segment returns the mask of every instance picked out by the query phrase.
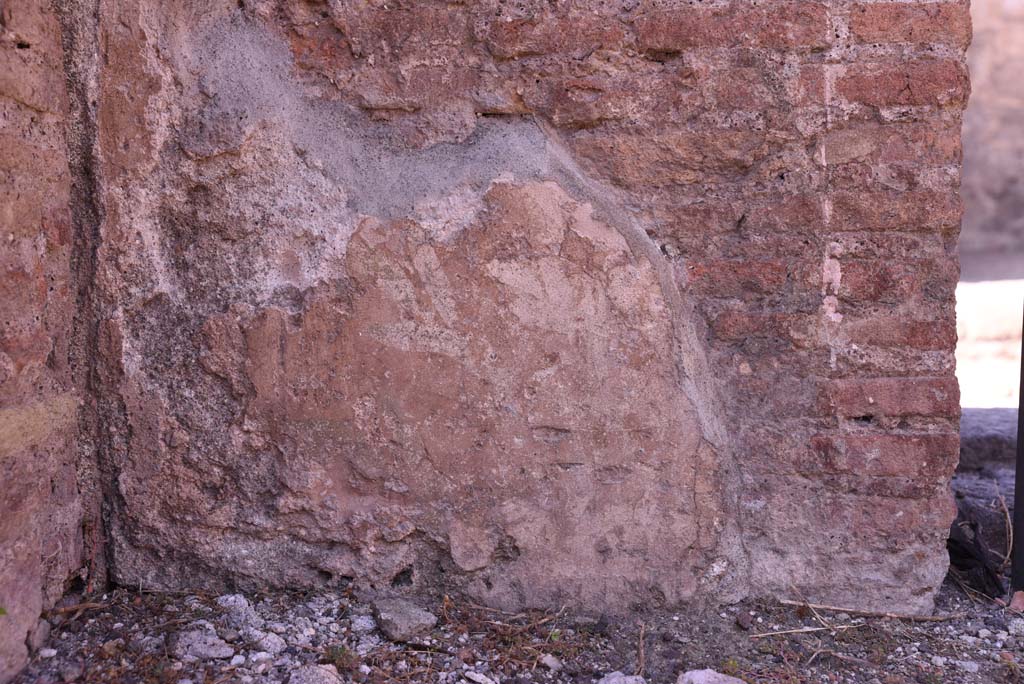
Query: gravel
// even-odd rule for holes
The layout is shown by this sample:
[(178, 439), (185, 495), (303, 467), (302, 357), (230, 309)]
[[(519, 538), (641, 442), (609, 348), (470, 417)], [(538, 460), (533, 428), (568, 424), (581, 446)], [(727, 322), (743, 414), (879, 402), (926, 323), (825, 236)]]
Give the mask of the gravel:
[(411, 602), (403, 599), (384, 599), (374, 602), (374, 611), (381, 630), (391, 641), (405, 642), (433, 628), (437, 622), (437, 618), (431, 613), (420, 608)]
[[(101, 607), (50, 615), (50, 637), (15, 684), (178, 684), (184, 680), (199, 684), (528, 684), (734, 684), (738, 681), (849, 684), (976, 684), (1011, 681), (1024, 659), (1024, 620), (994, 604), (970, 600), (950, 581), (938, 596), (938, 612), (950, 619), (927, 623), (829, 612), (826, 619), (835, 629), (822, 629), (814, 613), (768, 601), (748, 601), (711, 611), (696, 607), (680, 612), (654, 610), (612, 618), (529, 611), (512, 615), (454, 598), (399, 600), (360, 595), (348, 588), (305, 593), (194, 595), (139, 593), (125, 590), (77, 599)], [(801, 629), (810, 631), (771, 636), (765, 633)]]
[(737, 678), (720, 673), (710, 669), (705, 669), (701, 670), (692, 670), (681, 674), (677, 680), (677, 684), (745, 684), (743, 681)]

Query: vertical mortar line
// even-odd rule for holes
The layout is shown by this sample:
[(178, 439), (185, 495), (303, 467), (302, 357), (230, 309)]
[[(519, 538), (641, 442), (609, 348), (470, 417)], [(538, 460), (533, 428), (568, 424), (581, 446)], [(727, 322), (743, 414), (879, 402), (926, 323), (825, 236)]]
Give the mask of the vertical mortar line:
[(78, 420), (79, 444), (77, 458), (78, 482), (85, 510), (83, 532), (89, 575), (87, 589), (95, 588), (95, 581), (105, 583), (110, 566), (104, 548), (105, 524), (105, 491), (109, 485), (101, 475), (101, 454), (105, 437), (99, 402), (100, 376), (98, 362), (100, 316), (96, 293), (100, 236), (101, 208), (98, 200), (96, 110), (98, 83), (98, 44), (99, 0), (53, 0), (52, 6), (60, 23), (62, 54), (68, 110), (64, 131), (71, 182), (70, 205), (72, 244), (70, 259), (70, 279), (75, 291), (75, 306), (69, 350), (70, 362), (75, 386), (81, 394)]
[[(838, 312), (838, 302), (839, 280), (841, 276), (841, 264), (832, 258), (831, 235), (830, 231), (833, 207), (832, 194), (827, 147), (827, 140), (833, 126), (833, 116), (832, 105), (835, 74), (832, 54), (826, 54), (823, 66), (823, 77), (822, 92), (825, 114), (824, 130), (819, 142), (823, 179), (822, 214), (823, 223), (822, 248), (822, 308), (824, 332), (826, 336), (829, 349), (829, 371), (835, 371), (836, 364), (835, 338), (838, 332), (836, 329), (841, 316)], [(839, 33), (837, 22), (838, 18), (833, 9), (833, 3), (825, 5), (827, 27), (830, 43)]]
[(846, 0), (834, 0), (826, 5), (826, 13), (831, 49), (825, 54), (823, 68), (823, 96), (825, 117), (821, 148), (821, 157), (823, 180), (822, 216), (823, 220), (822, 247), (823, 272), (822, 291), (822, 307), (824, 332), (827, 338), (829, 357), (828, 378), (833, 378), (838, 366), (837, 350), (841, 348), (843, 340), (842, 327), (843, 315), (839, 310), (839, 297), (842, 275), (842, 245), (834, 240), (835, 232), (832, 226), (834, 207), (834, 189), (831, 181), (828, 151), (828, 137), (835, 127), (835, 103), (836, 81), (839, 76), (845, 74), (850, 58), (848, 43), (846, 52), (842, 43), (849, 40), (851, 3)]

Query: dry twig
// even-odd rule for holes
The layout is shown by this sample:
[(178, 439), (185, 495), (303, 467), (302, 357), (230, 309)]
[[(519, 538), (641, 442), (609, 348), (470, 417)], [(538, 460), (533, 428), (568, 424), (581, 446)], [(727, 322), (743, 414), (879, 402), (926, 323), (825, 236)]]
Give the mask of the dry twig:
[(959, 573), (955, 568), (950, 568), (950, 575), (957, 584), (971, 600), (980, 603), (990, 602), (1000, 606), (1005, 606), (1005, 602), (1000, 599), (990, 597), (972, 588), (962, 580)]
[(1000, 570), (1004, 571), (1011, 563), (1014, 540), (1013, 537), (1013, 523), (1005, 499), (997, 484), (997, 495), (1000, 506), (1004, 516), (1006, 529), (1007, 545), (1007, 550), (1002, 563)]
[(794, 593), (796, 593), (804, 602), (804, 606), (808, 608), (822, 627), (830, 628), (831, 624), (821, 616), (821, 615), (815, 608), (815, 606), (807, 601), (805, 596), (795, 587), (797, 586), (791, 584), (790, 586)]
[(834, 632), (857, 628), (864, 626), (861, 622), (857, 624), (841, 625), (835, 625), (828, 627), (806, 627), (768, 632), (758, 633), (750, 635), (752, 639), (774, 636), (793, 634), (811, 633), (825, 631), (830, 631)]
[(964, 613), (955, 613), (947, 615), (928, 616), (864, 610), (820, 604), (810, 604), (802, 601), (780, 600), (780, 604), (791, 606), (802, 607), (812, 610), (821, 610), (833, 612), (842, 612), (855, 615), (921, 622), (941, 622), (964, 617)]
[(49, 615), (53, 615), (71, 613), (76, 613), (80, 611), (103, 609), (109, 607), (110, 603), (85, 602), (68, 606), (51, 608), (47, 613)]

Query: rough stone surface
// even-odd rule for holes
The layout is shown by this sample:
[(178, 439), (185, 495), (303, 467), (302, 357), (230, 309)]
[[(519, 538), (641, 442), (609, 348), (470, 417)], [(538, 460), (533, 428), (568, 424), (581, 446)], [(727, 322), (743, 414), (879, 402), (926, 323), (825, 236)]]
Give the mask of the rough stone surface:
[(71, 179), (63, 130), (68, 110), (64, 86), (60, 25), (47, 4), (31, 0), (14, 0), (0, 4), (0, 609), (0, 682), (7, 680), (26, 663), (29, 642), (34, 649), (42, 645), (37, 627), (41, 610), (50, 607), (63, 594), (68, 578), (83, 565), (83, 538), (91, 533), (83, 528), (84, 505), (78, 489), (76, 425), (80, 395), (74, 391), (75, 375), (69, 361), (77, 283), (71, 272), (73, 235), (70, 207)]
[(288, 684), (341, 684), (343, 680), (338, 675), (336, 668), (330, 665), (310, 665), (297, 668), (292, 672), (288, 680)]
[(264, 622), (257, 614), (249, 601), (240, 594), (231, 594), (218, 597), (217, 604), (225, 610), (229, 622), (233, 628), (258, 628), (263, 626)]
[(743, 684), (743, 680), (708, 669), (701, 670), (693, 670), (680, 674), (676, 684)]
[(437, 618), (431, 613), (404, 599), (383, 599), (376, 602), (374, 608), (378, 623), (382, 631), (390, 640), (405, 642), (432, 628), (437, 622)]
[[(572, 605), (602, 611), (798, 590), (809, 599), (889, 610), (926, 610), (946, 569), (944, 539), (953, 511), (947, 486), (957, 454), (958, 395), (952, 368), (961, 115), (969, 90), (963, 55), (970, 24), (962, 2), (685, 2), (646, 0), (505, 3), (135, 0), (60, 1), (64, 59), (53, 16), (25, 9), (39, 37), (10, 39), (21, 3), (5, 3), (3, 57), (16, 66), (0, 79), (12, 139), (37, 145), (3, 147), (19, 214), (7, 215), (10, 306), (3, 333), (3, 417), (23, 442), (5, 444), (4, 467), (39, 496), (4, 500), (3, 577), (16, 576), (19, 601), (80, 564), (84, 504), (74, 492), (75, 427), (96, 464), (108, 525), (100, 556), (119, 583), (155, 589), (333, 586), (347, 580), (386, 592), (463, 589), (476, 600), (507, 607)], [(28, 599), (3, 647), (17, 656), (45, 598)], [(45, 513), (60, 547), (40, 551), (39, 516)]]
[(481, 600), (509, 607), (567, 601), (600, 609), (799, 588), (807, 597), (879, 608), (925, 610), (946, 568), (943, 537), (953, 514), (947, 485), (957, 456), (957, 390), (952, 365), (960, 114), (969, 91), (963, 56), (968, 21), (962, 4), (779, 3), (770, 10), (730, 2), (706, 8), (677, 3), (441, 4), (202, 3), (107, 2), (99, 26), (105, 48), (97, 110), (102, 213), (99, 286), (105, 391), (116, 397), (106, 467), (118, 473), (110, 542), (118, 580), (152, 587), (327, 584), (344, 576), (378, 588), (459, 585)]
[(232, 657), (236, 653), (230, 645), (218, 637), (212, 626), (206, 625), (179, 634), (174, 645), (174, 653), (176, 657), (183, 659), (224, 659)]
[(637, 675), (626, 675), (620, 671), (615, 671), (603, 676), (598, 680), (598, 684), (646, 684), (646, 681), (644, 677)]

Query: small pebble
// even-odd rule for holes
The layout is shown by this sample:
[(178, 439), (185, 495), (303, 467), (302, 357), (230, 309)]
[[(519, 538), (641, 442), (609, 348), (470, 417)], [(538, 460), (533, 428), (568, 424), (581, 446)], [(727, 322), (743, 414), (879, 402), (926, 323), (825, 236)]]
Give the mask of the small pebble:
[(975, 673), (979, 672), (980, 668), (979, 664), (975, 662), (971, 661), (956, 661), (956, 665), (962, 670), (969, 673)]
[(560, 659), (551, 654), (545, 654), (540, 657), (539, 662), (544, 666), (550, 670), (556, 672), (562, 669), (563, 665)]
[(39, 650), (39, 656), (42, 658), (47, 659), (55, 657), (57, 654), (57, 650), (52, 648), (43, 648)]
[(84, 673), (84, 667), (82, 663), (78, 662), (73, 662), (62, 665), (59, 673), (62, 681), (68, 683), (77, 681)]

